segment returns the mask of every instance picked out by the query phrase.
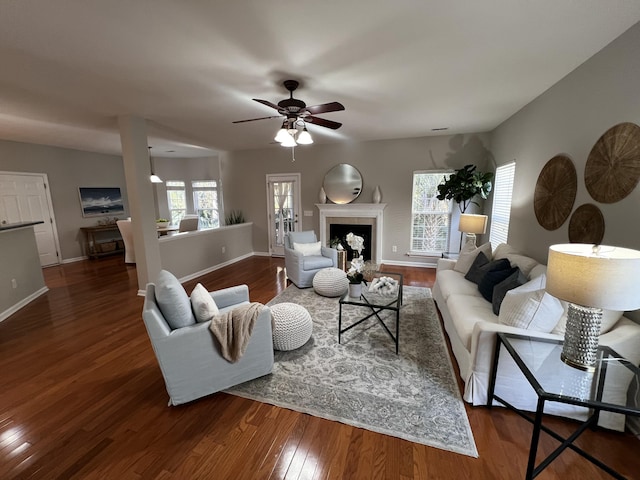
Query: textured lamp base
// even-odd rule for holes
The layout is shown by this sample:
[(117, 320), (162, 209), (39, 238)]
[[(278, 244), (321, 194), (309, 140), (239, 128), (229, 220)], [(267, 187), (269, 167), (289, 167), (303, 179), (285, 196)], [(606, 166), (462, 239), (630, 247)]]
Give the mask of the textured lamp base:
[(475, 247), (476, 245), (476, 234), (472, 233), (467, 233), (466, 236), (466, 243), (469, 244), (470, 244)]
[(562, 361), (571, 366), (578, 369), (591, 372), (595, 370), (602, 316), (602, 310), (597, 308), (591, 308), (569, 303), (567, 321), (563, 349), (561, 356)]
[(464, 231), (461, 235), (460, 246), (460, 250), (462, 250), (462, 246), (463, 234), (466, 235), (465, 247), (468, 244), (473, 247), (476, 247), (476, 235), (472, 233), (464, 233)]

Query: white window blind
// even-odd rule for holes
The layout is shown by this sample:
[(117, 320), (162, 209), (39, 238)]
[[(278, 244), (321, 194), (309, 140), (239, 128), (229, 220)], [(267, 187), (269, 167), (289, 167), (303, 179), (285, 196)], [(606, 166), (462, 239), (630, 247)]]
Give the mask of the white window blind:
[(515, 162), (511, 162), (496, 169), (495, 182), (493, 196), (493, 203), (491, 219), (490, 240), (492, 247), (494, 248), (501, 243), (507, 243), (508, 237), (510, 214), (514, 180), (515, 176)]

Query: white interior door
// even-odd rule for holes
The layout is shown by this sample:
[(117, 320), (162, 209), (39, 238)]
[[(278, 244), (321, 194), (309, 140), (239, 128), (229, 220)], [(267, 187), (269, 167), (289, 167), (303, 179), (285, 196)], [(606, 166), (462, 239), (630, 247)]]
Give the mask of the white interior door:
[(284, 237), (288, 232), (300, 230), (299, 213), (300, 215), (300, 174), (273, 175), (267, 174), (267, 184), (269, 236), (270, 254), (273, 256), (284, 256)]
[(57, 240), (52, 206), (50, 196), (47, 190), (47, 174), (0, 173), (0, 223), (5, 224), (34, 221), (41, 221), (45, 223), (34, 225), (34, 229), (41, 265), (47, 266), (59, 263)]

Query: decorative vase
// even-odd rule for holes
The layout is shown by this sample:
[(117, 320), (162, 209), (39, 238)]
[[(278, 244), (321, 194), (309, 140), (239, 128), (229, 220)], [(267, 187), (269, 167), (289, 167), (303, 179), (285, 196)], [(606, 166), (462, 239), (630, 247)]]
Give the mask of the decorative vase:
[(377, 204), (381, 202), (382, 196), (381, 191), (379, 186), (380, 185), (376, 186), (373, 192), (373, 203)]
[(362, 291), (362, 283), (349, 283), (349, 297), (354, 298), (360, 298)]
[(325, 204), (327, 199), (326, 194), (323, 187), (321, 187), (319, 194), (319, 202), (323, 204)]

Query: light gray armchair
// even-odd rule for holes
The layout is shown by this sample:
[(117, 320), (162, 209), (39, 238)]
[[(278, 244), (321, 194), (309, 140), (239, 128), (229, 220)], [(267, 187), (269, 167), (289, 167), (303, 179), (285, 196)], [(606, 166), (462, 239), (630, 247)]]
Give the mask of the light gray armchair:
[(302, 232), (291, 232), (286, 235), (284, 240), (285, 262), (285, 266), (288, 278), (299, 288), (304, 288), (312, 286), (313, 277), (319, 270), (330, 267), (337, 267), (337, 250), (325, 246), (321, 246), (320, 255), (303, 255), (302, 252), (294, 250), (294, 243), (305, 244), (312, 244), (317, 243), (317, 238), (314, 231), (304, 231)]
[[(270, 373), (272, 372), (274, 358), (273, 353), (271, 314), (269, 308), (265, 307), (257, 319), (244, 355), (236, 363), (230, 363), (221, 356), (220, 347), (209, 329), (210, 322), (197, 323), (172, 330), (164, 317), (156, 300), (156, 285), (149, 282), (146, 289), (146, 295), (142, 314), (147, 331), (163, 376), (169, 397), (169, 405), (179, 405)], [(249, 302), (249, 291), (246, 284), (209, 293), (222, 313), (241, 304)]]

